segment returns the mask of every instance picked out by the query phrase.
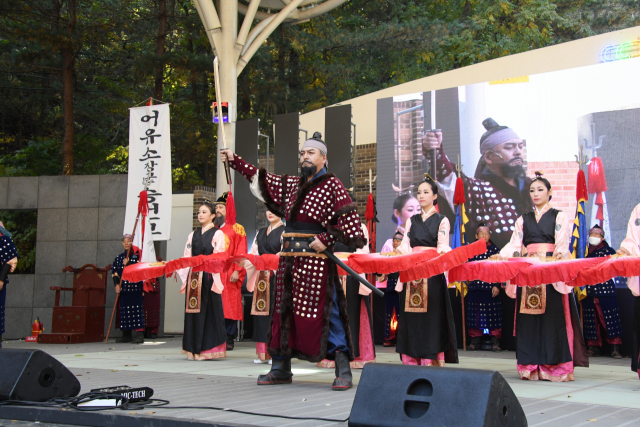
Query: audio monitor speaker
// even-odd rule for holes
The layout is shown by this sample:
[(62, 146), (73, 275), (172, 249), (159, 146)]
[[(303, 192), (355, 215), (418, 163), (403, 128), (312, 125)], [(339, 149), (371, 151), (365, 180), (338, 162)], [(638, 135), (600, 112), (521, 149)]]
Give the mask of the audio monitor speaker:
[(0, 400), (45, 401), (54, 398), (77, 396), (80, 391), (80, 384), (76, 377), (61, 363), (56, 359), (44, 352), (35, 350), (0, 349)]
[(348, 423), (350, 427), (446, 426), (485, 427), (523, 427), (528, 425), (524, 412), (511, 388), (501, 374), (495, 371), (434, 367), (381, 364), (365, 364), (358, 386)]

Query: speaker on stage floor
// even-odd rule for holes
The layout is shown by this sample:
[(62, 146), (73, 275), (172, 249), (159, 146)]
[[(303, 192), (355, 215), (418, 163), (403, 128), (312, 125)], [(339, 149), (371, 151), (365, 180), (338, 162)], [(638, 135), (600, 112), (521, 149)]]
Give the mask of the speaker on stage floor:
[(46, 353), (39, 350), (0, 349), (0, 400), (45, 401), (54, 398), (77, 396), (80, 391), (80, 384), (76, 377), (59, 361)]
[(499, 372), (493, 371), (435, 367), (382, 364), (365, 364), (358, 386), (348, 423), (350, 427), (444, 426), (487, 427), (526, 427), (527, 421), (524, 412), (511, 388)]

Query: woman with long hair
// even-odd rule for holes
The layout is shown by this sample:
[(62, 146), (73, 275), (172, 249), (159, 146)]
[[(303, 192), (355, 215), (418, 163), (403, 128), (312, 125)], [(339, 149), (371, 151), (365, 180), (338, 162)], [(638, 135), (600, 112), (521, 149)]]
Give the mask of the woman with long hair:
[[(400, 293), (400, 312), (398, 320), (396, 351), (400, 354), (403, 365), (444, 366), (445, 362), (450, 363), (458, 363), (455, 329), (452, 310), (444, 274), (440, 274), (429, 278), (424, 278), (403, 284), (399, 282), (396, 288)], [(424, 250), (436, 250), (440, 253), (450, 252), (449, 239), (450, 223), (444, 215), (438, 213), (435, 208), (438, 198), (438, 186), (427, 174), (424, 181), (418, 186), (417, 199), (420, 205), (420, 212), (406, 221), (405, 234), (396, 252), (403, 254)]]
[[(544, 284), (533, 287), (518, 287), (508, 283), (506, 291), (507, 295), (516, 299), (516, 353), (518, 374), (522, 380), (547, 380), (555, 382), (574, 381), (574, 366), (588, 367), (588, 359), (571, 287), (560, 282), (552, 284)], [(570, 222), (565, 213), (556, 209), (551, 206), (552, 192), (550, 181), (542, 177), (542, 173), (536, 171), (536, 177), (529, 186), (531, 199), (535, 209), (518, 218), (510, 241), (495, 258), (502, 259), (521, 256), (562, 259), (569, 257), (569, 246), (571, 230)]]
[[(219, 273), (193, 272), (190, 268), (178, 270), (183, 284), (179, 293), (186, 293), (186, 308), (185, 313), (182, 352), (187, 354), (188, 360), (206, 360), (226, 357), (226, 333), (221, 293), (223, 288)], [(200, 206), (197, 217), (201, 227), (189, 234), (184, 253), (185, 257), (201, 255), (208, 255), (225, 251), (225, 234), (214, 226), (215, 210), (211, 203), (205, 202)]]

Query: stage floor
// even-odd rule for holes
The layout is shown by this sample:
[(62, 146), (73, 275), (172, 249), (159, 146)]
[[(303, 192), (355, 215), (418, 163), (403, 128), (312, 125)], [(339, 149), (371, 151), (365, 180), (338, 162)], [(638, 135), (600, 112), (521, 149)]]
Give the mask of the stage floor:
[[(227, 359), (201, 362), (187, 361), (185, 355), (180, 354), (181, 337), (158, 340), (141, 345), (102, 343), (70, 345), (41, 345), (16, 341), (4, 341), (4, 348), (39, 349), (53, 355), (77, 375), (84, 393), (94, 388), (122, 385), (135, 387), (148, 386), (155, 390), (154, 398), (170, 400), (172, 406), (211, 406), (287, 416), (346, 419), (349, 415), (356, 388), (343, 392), (332, 392), (329, 388), (334, 376), (333, 370), (319, 368), (308, 362), (293, 360), (294, 385), (256, 387), (256, 376), (269, 370), (267, 365), (254, 364), (255, 348), (252, 342), (236, 343), (236, 349), (228, 353)], [(497, 370), (504, 376), (518, 397), (528, 419), (529, 426), (569, 427), (576, 426), (640, 426), (640, 380), (630, 369), (630, 359), (615, 360), (608, 357), (591, 358), (591, 368), (576, 368), (575, 382), (559, 383), (521, 381), (517, 375), (514, 352), (491, 353), (486, 351), (472, 352), (460, 352), (460, 364), (456, 367)], [(306, 421), (264, 417), (204, 409), (166, 409), (154, 408), (127, 414), (134, 416), (167, 417), (237, 425), (272, 426), (346, 426), (346, 422)], [(377, 347), (377, 363), (400, 363), (394, 349)], [(359, 380), (360, 370), (354, 370), (355, 383)], [(460, 396), (459, 407), (464, 407), (465, 396)]]

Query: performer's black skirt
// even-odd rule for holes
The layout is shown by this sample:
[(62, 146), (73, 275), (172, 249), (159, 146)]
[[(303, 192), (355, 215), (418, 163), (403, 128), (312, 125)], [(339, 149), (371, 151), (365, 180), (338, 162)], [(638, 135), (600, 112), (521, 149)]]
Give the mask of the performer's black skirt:
[(371, 343), (375, 342), (373, 338), (373, 328), (371, 308), (371, 300), (369, 295), (363, 295), (359, 294), (360, 284), (349, 275), (346, 280), (346, 288), (347, 310), (354, 351), (354, 357), (360, 357), (360, 352), (359, 345), (362, 337), (360, 337), (361, 303), (364, 300), (370, 325), (371, 337)]
[(640, 366), (638, 362), (640, 355), (640, 297), (634, 297), (634, 310), (633, 314), (632, 335), (632, 340), (631, 347), (632, 345), (631, 364), (631, 370), (637, 373)]
[[(140, 281), (140, 285), (136, 287), (137, 291), (125, 291), (124, 285), (122, 288), (119, 299), (119, 328), (122, 330), (131, 330), (140, 329), (145, 327), (145, 319), (143, 305), (144, 305), (143, 298), (142, 284)], [(132, 285), (127, 288), (131, 289)]]
[(275, 295), (275, 274), (271, 274), (270, 279), (270, 284), (269, 288), (270, 294), (270, 308), (268, 316), (260, 316), (252, 315), (253, 319), (253, 327), (252, 340), (253, 342), (266, 343), (271, 326), (271, 320), (274, 307)]
[(553, 365), (573, 361), (575, 366), (588, 366), (588, 359), (586, 355), (586, 349), (582, 335), (576, 305), (572, 294), (568, 295), (571, 313), (574, 342), (574, 357), (572, 358), (568, 340), (563, 301), (563, 295), (555, 290), (552, 284), (546, 284), (546, 304), (545, 313), (536, 315), (519, 313), (522, 289), (518, 287), (516, 303), (516, 353), (517, 363), (523, 365)]
[(0, 292), (0, 335), (4, 334), (5, 332), (5, 319), (6, 293), (7, 285), (6, 282), (2, 289)]
[(445, 363), (458, 363), (456, 338), (455, 333), (455, 325), (451, 305), (444, 275), (442, 274), (428, 279), (428, 301), (426, 313), (405, 312), (405, 307), (407, 284), (404, 285), (400, 295), (400, 313), (398, 320), (396, 351), (401, 354), (405, 354), (414, 358), (437, 359), (438, 353), (445, 352)]
[(184, 323), (183, 344), (183, 350), (196, 354), (212, 349), (226, 342), (227, 338), (224, 317), (222, 299), (221, 295), (211, 291), (213, 280), (210, 274), (205, 273), (202, 281), (201, 304), (201, 308), (199, 313), (185, 313)]

